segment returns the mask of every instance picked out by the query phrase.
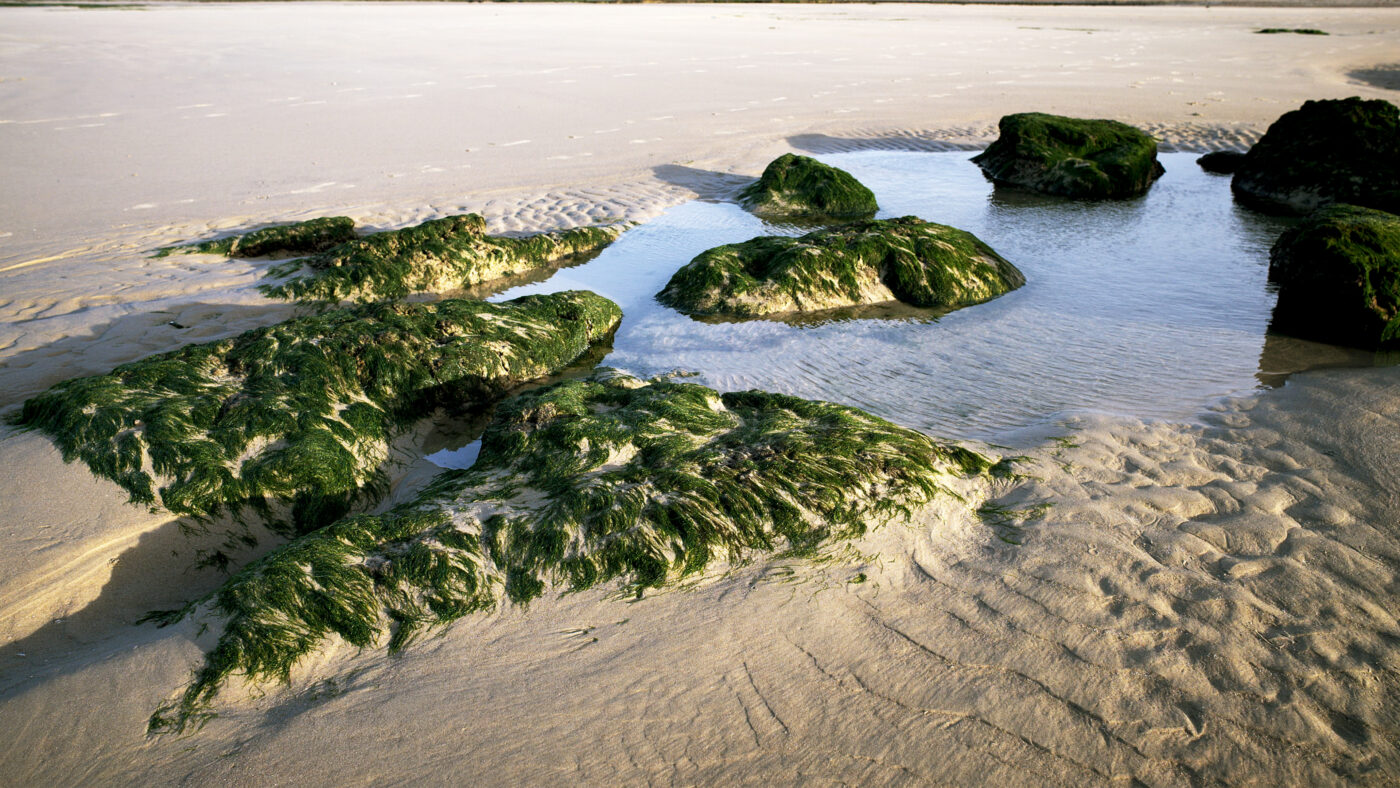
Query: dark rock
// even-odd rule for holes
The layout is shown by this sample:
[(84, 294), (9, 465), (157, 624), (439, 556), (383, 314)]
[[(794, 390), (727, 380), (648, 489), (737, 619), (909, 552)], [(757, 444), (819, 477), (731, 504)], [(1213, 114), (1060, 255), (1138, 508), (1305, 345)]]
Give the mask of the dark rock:
[(809, 157), (785, 154), (769, 164), (758, 181), (747, 188), (740, 195), (741, 202), (756, 215), (774, 218), (823, 219), (854, 219), (870, 217), (879, 209), (874, 194), (850, 174)]
[(1372, 348), (1400, 348), (1400, 217), (1382, 211), (1347, 205), (1333, 205), (1318, 212), (1299, 225), (1283, 233), (1271, 251), (1269, 278), (1278, 285), (1278, 300), (1271, 328), (1278, 333), (1335, 344)]
[(922, 307), (956, 308), (986, 301), (1025, 284), (1020, 271), (971, 233), (911, 217), (887, 220), (870, 220), (818, 231), (799, 237), (765, 236), (708, 250), (677, 271), (657, 299), (687, 314), (751, 317), (783, 313), (810, 312), (850, 306), (898, 301)]
[(1366, 206), (1394, 213), (1400, 210), (1400, 109), (1387, 101), (1352, 99), (1310, 101), (1280, 117), (1248, 152), (1234, 175), (1231, 188), (1239, 202), (1266, 212), (1303, 215), (1322, 206), (1338, 202)]
[(1215, 151), (1197, 158), (1196, 163), (1207, 172), (1218, 174), (1231, 174), (1235, 172), (1245, 156), (1244, 152), (1234, 151)]
[(1044, 193), (1077, 198), (1125, 198), (1144, 194), (1165, 171), (1157, 160), (1155, 139), (1140, 130), (1117, 121), (1076, 119), (1040, 113), (1023, 113), (1004, 116), (999, 123), (999, 138), (981, 154), (973, 158), (994, 181), (1023, 187)]

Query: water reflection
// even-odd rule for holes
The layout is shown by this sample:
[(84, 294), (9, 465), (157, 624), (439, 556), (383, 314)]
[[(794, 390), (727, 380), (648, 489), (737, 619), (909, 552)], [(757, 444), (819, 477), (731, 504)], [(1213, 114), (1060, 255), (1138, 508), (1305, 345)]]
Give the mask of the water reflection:
[(1260, 385), (1270, 388), (1281, 387), (1291, 374), (1312, 369), (1351, 368), (1394, 365), (1400, 363), (1400, 351), (1376, 351), (1330, 345), (1313, 341), (1275, 334), (1267, 334), (1260, 355), (1256, 377)]
[(607, 364), (646, 377), (680, 369), (699, 373), (698, 382), (723, 390), (758, 388), (855, 405), (902, 424), (951, 438), (995, 439), (999, 433), (1038, 422), (1065, 410), (1098, 410), (1153, 417), (1188, 418), (1215, 397), (1256, 387), (1262, 379), (1261, 354), (1274, 297), (1266, 285), (1268, 249), (1287, 221), (1235, 207), (1226, 182), (1199, 171), (1192, 154), (1164, 154), (1167, 173), (1144, 198), (1106, 202), (1078, 202), (992, 187), (965, 153), (864, 152), (822, 156), (824, 161), (850, 171), (877, 193), (882, 218), (911, 215), (973, 231), (1026, 273), (1027, 286), (990, 302), (939, 316), (893, 312), (881, 319), (853, 319), (847, 314), (792, 321), (700, 322), (654, 302), (675, 270), (705, 249), (767, 233), (800, 234), (809, 228), (767, 225), (732, 204), (696, 202), (682, 205), (627, 233), (592, 262), (559, 271), (548, 280), (503, 292), (492, 300), (567, 289), (591, 289), (620, 303), (625, 315)]

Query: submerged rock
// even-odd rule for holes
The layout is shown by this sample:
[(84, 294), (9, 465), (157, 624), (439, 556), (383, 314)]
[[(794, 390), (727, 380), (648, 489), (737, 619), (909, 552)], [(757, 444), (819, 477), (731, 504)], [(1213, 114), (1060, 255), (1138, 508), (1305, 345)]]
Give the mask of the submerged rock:
[(1270, 329), (1276, 332), (1317, 341), (1368, 348), (1400, 348), (1400, 217), (1385, 212), (1348, 205), (1336, 205), (1323, 209), (1281, 235), (1271, 251), (1269, 279), (1278, 284), (1278, 299)]
[(1004, 116), (999, 123), (999, 138), (985, 151), (972, 159), (995, 181), (1020, 186), (1048, 194), (1079, 198), (1125, 198), (1144, 194), (1165, 171), (1156, 158), (1156, 143), (1152, 136), (1119, 121), (1078, 119), (1040, 113), (1022, 113)]
[(514, 386), (561, 369), (616, 327), (622, 314), (614, 303), (592, 293), (583, 291), (527, 297), (500, 304), (472, 301), (379, 305), (329, 312), (252, 330), (233, 338), (190, 346), (118, 367), (109, 374), (66, 381), (25, 402), (14, 421), (50, 435), (68, 462), (81, 458), (94, 474), (120, 484), (134, 504), (161, 505), (173, 513), (202, 519), (251, 507), (280, 532), (304, 532), (345, 514), (353, 503), (382, 495), (383, 466), (392, 439), (439, 404), (465, 410), (484, 406)]
[(657, 299), (687, 314), (750, 317), (898, 301), (921, 307), (957, 308), (990, 300), (1025, 283), (1020, 271), (971, 233), (912, 217), (859, 222), (798, 237), (765, 236), (708, 250), (677, 271)]
[(365, 302), (402, 299), (415, 292), (449, 292), (601, 250), (618, 237), (622, 227), (589, 227), (547, 232), (521, 238), (486, 235), (484, 218), (476, 214), (466, 214), (428, 221), (416, 226), (373, 234), (336, 247), (314, 257), (273, 268), (269, 275), (294, 277), (284, 282), (260, 286), (263, 292), (272, 297), (308, 303), (337, 304), (346, 300)]
[(1196, 159), (1196, 163), (1207, 172), (1218, 174), (1232, 174), (1237, 170), (1244, 158), (1245, 153), (1237, 151), (1215, 151), (1201, 156)]
[(548, 590), (573, 591), (614, 580), (634, 594), (703, 571), (715, 561), (741, 561), (756, 551), (807, 554), (828, 541), (854, 538), (894, 518), (903, 518), (938, 495), (959, 498), (955, 486), (993, 470), (993, 461), (968, 449), (947, 445), (852, 408), (757, 391), (721, 394), (694, 384), (601, 375), (538, 389), (502, 403), (482, 440), (480, 457), (471, 469), (442, 473), (414, 500), (384, 514), (353, 517), (293, 541), (234, 575), (206, 601), (205, 611), (225, 622), (218, 642), (181, 696), (151, 717), (152, 731), (177, 730), (198, 721), (228, 675), (243, 674), (253, 680), (286, 680), (291, 667), (335, 635), (358, 648), (383, 643), (395, 651), (426, 630), (505, 602), (526, 603)]
[(745, 189), (740, 196), (741, 201), (753, 214), (770, 218), (822, 219), (857, 219), (871, 216), (879, 209), (874, 194), (850, 174), (809, 157), (785, 154), (769, 164), (758, 181)]
[(1395, 213), (1400, 211), (1400, 109), (1387, 101), (1352, 99), (1310, 101), (1279, 118), (1247, 153), (1232, 179), (1232, 190), (1239, 201), (1258, 210), (1279, 213), (1305, 214), (1317, 208), (1335, 202), (1354, 204)]
[(299, 223), (264, 228), (241, 235), (193, 244), (169, 247), (157, 251), (157, 258), (173, 253), (209, 253), (235, 257), (258, 257), (279, 254), (316, 254), (356, 238), (353, 221), (348, 217), (323, 217)]

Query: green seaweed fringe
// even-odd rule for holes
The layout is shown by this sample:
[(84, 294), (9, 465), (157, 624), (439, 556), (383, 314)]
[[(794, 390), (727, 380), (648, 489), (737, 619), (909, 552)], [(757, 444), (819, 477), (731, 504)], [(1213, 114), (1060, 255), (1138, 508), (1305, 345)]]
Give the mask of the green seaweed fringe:
[(381, 515), (352, 517), (293, 541), (240, 571), (207, 601), (211, 614), (227, 621), (221, 637), (180, 697), (151, 716), (151, 732), (180, 731), (207, 718), (209, 705), (229, 676), (241, 674), (253, 681), (288, 680), (291, 667), (333, 635), (359, 648), (372, 646), (388, 632), (388, 649), (395, 652), (426, 630), (505, 602), (526, 604), (552, 586), (571, 592), (620, 578), (624, 590), (637, 594), (701, 571), (716, 560), (742, 561), (751, 551), (809, 552), (828, 540), (853, 538), (894, 517), (904, 517), (937, 495), (954, 495), (945, 484), (950, 477), (986, 474), (993, 461), (965, 448), (943, 444), (850, 407), (757, 391), (722, 394), (694, 384), (597, 375), (529, 392), (500, 404), (473, 468), (439, 475), (416, 500)]
[(741, 202), (756, 215), (772, 218), (792, 218), (813, 220), (869, 218), (879, 209), (874, 194), (849, 173), (809, 157), (785, 154), (769, 164), (758, 181), (746, 188), (740, 195)]
[(259, 286), (265, 296), (317, 305), (334, 305), (348, 300), (362, 303), (402, 299), (416, 292), (449, 292), (600, 251), (619, 236), (622, 226), (576, 228), (519, 238), (485, 235), (485, 219), (475, 213), (431, 220), (415, 226), (365, 236), (306, 259), (294, 261), (269, 269), (269, 276), (292, 276), (287, 281)]
[[(383, 467), (391, 438), (436, 406), (470, 410), (524, 382), (559, 370), (617, 327), (622, 314), (614, 303), (585, 290), (544, 296), (527, 296), (500, 305), (454, 299), (433, 303), (371, 305), (300, 318), (219, 341), (193, 345), (118, 367), (109, 374), (66, 381), (25, 402), (13, 423), (43, 431), (56, 442), (66, 462), (81, 458), (95, 475), (119, 484), (133, 501), (202, 520), (252, 507), (276, 530), (299, 534), (343, 516), (355, 502), (382, 495)], [(275, 512), (275, 503), (290, 504), (290, 513)]]
[(777, 313), (810, 311), (895, 299), (915, 306), (953, 308), (984, 302), (1020, 286), (1026, 281), (1020, 271), (970, 232), (905, 216), (899, 219), (862, 221), (797, 237), (768, 236), (706, 250), (676, 273), (657, 297), (660, 302), (690, 314), (752, 317)]
[(987, 150), (972, 159), (994, 180), (1060, 196), (1094, 199), (1133, 197), (1144, 194), (1165, 171), (1156, 158), (1157, 144), (1151, 136), (1132, 126), (1113, 120), (1072, 118), (1042, 113), (1019, 113), (1002, 117), (999, 122), (999, 137)]
[(323, 217), (299, 223), (264, 228), (245, 234), (200, 243), (168, 247), (158, 250), (155, 257), (163, 257), (173, 253), (200, 253), (219, 254), (229, 257), (258, 257), (276, 254), (312, 254), (321, 252), (355, 239), (354, 223), (349, 217)]

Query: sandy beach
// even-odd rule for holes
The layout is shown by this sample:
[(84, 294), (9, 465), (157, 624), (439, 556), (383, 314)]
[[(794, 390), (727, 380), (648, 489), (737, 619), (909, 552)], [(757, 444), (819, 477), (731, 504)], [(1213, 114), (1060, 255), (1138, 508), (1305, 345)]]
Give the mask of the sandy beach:
[[(1400, 370), (1339, 349), (1308, 348), (1302, 363), (1287, 340), (1264, 349), (1259, 377), (1272, 385), (1304, 366), (1360, 365), (1291, 375), (1284, 386), (1202, 400), (1195, 419), (1159, 421), (1131, 413), (1067, 412), (999, 434), (989, 451), (1023, 456), (1024, 479), (998, 482), (869, 533), (832, 561), (762, 559), (632, 603), (605, 587), (468, 618), (396, 656), (332, 644), (295, 668), (291, 685), (231, 686), (218, 698), (216, 718), (190, 736), (147, 736), (146, 718), (184, 684), (218, 636), (191, 620), (163, 629), (136, 620), (214, 590), (225, 575), (190, 567), (214, 537), (188, 537), (174, 516), (127, 503), (122, 489), (63, 459), (44, 434), (0, 429), (0, 784), (824, 784), (1011, 785), (1395, 784), (1400, 766)], [(1002, 114), (1032, 110), (1127, 121), (1157, 136), (1164, 151), (1245, 150), (1280, 114), (1316, 98), (1400, 98), (1400, 8), (1210, 6), (674, 5), (279, 4), (0, 8), (0, 416), (59, 381), (291, 317), (293, 309), (256, 291), (267, 261), (150, 255), (159, 247), (278, 222), (345, 214), (366, 232), (473, 210), (499, 233), (621, 221), (644, 223), (689, 200), (729, 201), (779, 153), (975, 150), (992, 142)], [(433, 472), (413, 435), (401, 441), (400, 495)], [(1004, 512), (1047, 504), (1013, 538), (975, 511), (985, 499)], [(1329, 36), (1255, 34), (1265, 27), (1325, 29)]]

